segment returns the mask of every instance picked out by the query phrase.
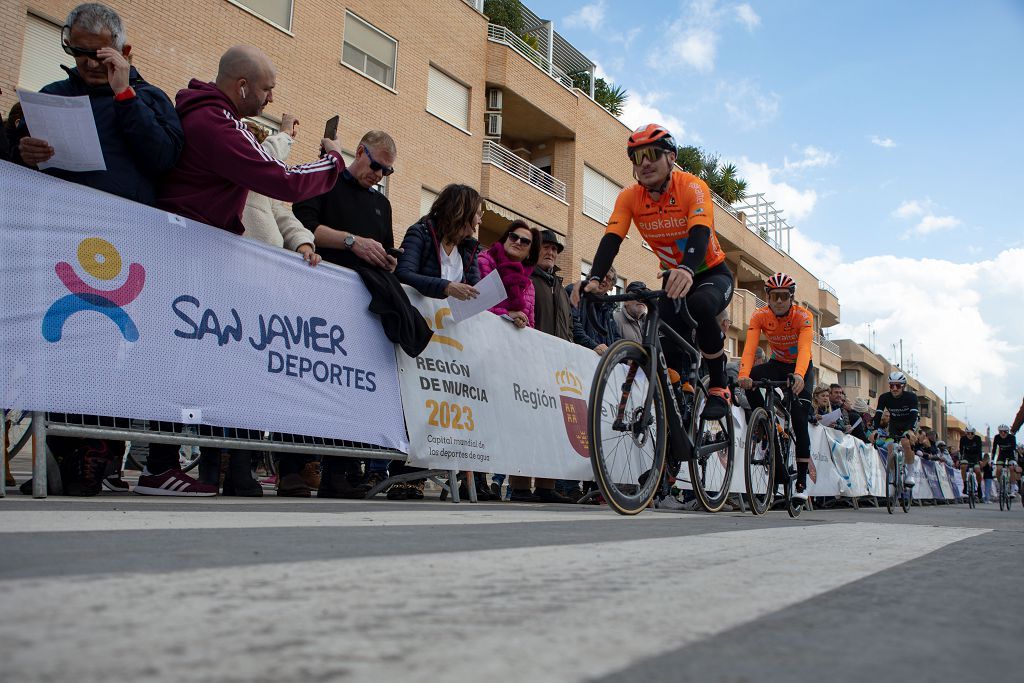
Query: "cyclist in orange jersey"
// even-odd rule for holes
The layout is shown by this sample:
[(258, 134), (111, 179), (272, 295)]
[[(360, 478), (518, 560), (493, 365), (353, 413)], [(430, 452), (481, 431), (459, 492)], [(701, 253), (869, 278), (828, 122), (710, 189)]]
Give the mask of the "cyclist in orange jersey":
[[(797, 480), (794, 498), (805, 499), (806, 477), (810, 460), (808, 425), (808, 413), (811, 403), (810, 388), (805, 381), (814, 368), (810, 358), (814, 327), (812, 312), (794, 302), (796, 282), (784, 273), (775, 273), (764, 282), (768, 306), (756, 309), (751, 316), (739, 372), (739, 386), (744, 389), (752, 410), (763, 406), (764, 402), (760, 391), (751, 391), (753, 380), (767, 379), (779, 381), (792, 377), (791, 391), (796, 398), (791, 407), (796, 450)], [(766, 363), (754, 366), (754, 358), (762, 330), (767, 338), (771, 351), (771, 357)]]
[[(638, 184), (623, 189), (617, 199), (605, 233), (598, 247), (588, 279), (572, 290), (573, 304), (578, 306), (581, 291), (594, 292), (609, 269), (632, 223), (659, 258), (668, 297), (662, 300), (660, 317), (687, 338), (688, 331), (672, 300), (685, 299), (686, 308), (697, 325), (697, 341), (709, 372), (709, 397), (701, 416), (711, 421), (728, 415), (730, 401), (725, 366), (724, 341), (715, 318), (729, 304), (733, 291), (733, 278), (714, 230), (714, 206), (711, 193), (703, 180), (674, 166), (678, 147), (665, 127), (652, 123), (637, 129), (630, 136), (626, 147)], [(667, 338), (663, 344), (667, 366), (677, 373), (683, 370), (685, 354)]]

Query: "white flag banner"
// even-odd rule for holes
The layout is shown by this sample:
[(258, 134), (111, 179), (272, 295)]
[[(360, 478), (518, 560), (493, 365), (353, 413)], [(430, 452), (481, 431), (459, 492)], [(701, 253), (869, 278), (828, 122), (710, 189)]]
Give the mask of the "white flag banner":
[(407, 451), (394, 347), (385, 337), (378, 320), (367, 311), (370, 296), (354, 272), (325, 265), (310, 269), (298, 255), (151, 208), (0, 161), (0, 360), (0, 398), (4, 407), (216, 425), (344, 439)]
[(399, 357), (400, 384), (410, 438), (409, 465), (578, 480), (592, 479), (587, 428), (587, 403), (593, 375), (599, 359), (593, 351), (532, 329), (518, 329), (506, 320), (486, 311), (454, 325), (447, 302), (422, 296), (406, 287), (410, 298), (430, 322), (436, 334), (419, 358)]

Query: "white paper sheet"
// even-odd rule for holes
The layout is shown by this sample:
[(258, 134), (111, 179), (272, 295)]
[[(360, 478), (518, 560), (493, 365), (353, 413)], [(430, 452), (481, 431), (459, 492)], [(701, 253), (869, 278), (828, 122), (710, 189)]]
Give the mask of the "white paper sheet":
[(842, 409), (837, 409), (818, 417), (818, 423), (823, 426), (829, 427), (836, 423), (842, 416)]
[(458, 323), (488, 309), (505, 300), (508, 296), (497, 270), (494, 270), (473, 286), (478, 290), (479, 294), (477, 298), (463, 301), (450, 297), (446, 300), (451, 311), (454, 322)]
[(38, 165), (40, 169), (53, 167), (76, 172), (107, 170), (99, 140), (94, 116), (88, 96), (68, 97), (17, 89), (24, 115), (31, 137), (45, 140), (55, 151), (54, 156), (49, 160)]

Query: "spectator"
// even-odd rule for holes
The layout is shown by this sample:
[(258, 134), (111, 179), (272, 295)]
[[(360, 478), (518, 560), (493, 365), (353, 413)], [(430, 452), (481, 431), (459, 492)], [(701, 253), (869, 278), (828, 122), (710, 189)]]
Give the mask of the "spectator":
[(844, 390), (842, 386), (838, 384), (833, 383), (829, 385), (830, 395), (829, 395), (831, 411), (840, 410), (840, 417), (831, 427), (844, 433), (851, 424), (850, 416), (844, 407), (844, 403), (846, 399)]
[(866, 443), (871, 443), (866, 429), (870, 424), (871, 412), (870, 407), (865, 399), (861, 398), (857, 398), (853, 404), (849, 415), (852, 422), (850, 434)]
[(450, 184), (444, 188), (434, 201), (429, 212), (408, 230), (402, 243), (402, 252), (395, 272), (400, 281), (411, 286), (425, 296), (438, 299), (449, 297), (464, 300), (475, 298), (479, 294), (474, 286), (480, 279), (478, 256), (480, 246), (475, 236), (482, 220), (483, 202), (478, 192), (467, 185)]
[[(314, 236), (319, 251), (326, 261), (355, 270), (364, 266), (394, 272), (398, 261), (386, 251), (395, 247), (392, 219), (392, 207), (387, 197), (374, 187), (393, 172), (398, 150), (393, 138), (385, 132), (374, 130), (364, 134), (356, 149), (354, 161), (342, 173), (337, 183), (316, 196), (293, 204), (294, 214)], [(389, 459), (372, 459), (366, 462), (366, 474), (360, 473), (360, 461), (352, 458), (325, 457), (322, 461), (321, 482), (317, 497), (359, 499), (388, 478)]]
[[(106, 166), (104, 171), (75, 172), (49, 167), (44, 173), (148, 205), (156, 203), (156, 181), (176, 163), (183, 146), (182, 127), (168, 97), (159, 89), (145, 82), (129, 61), (132, 51), (121, 18), (113, 9), (98, 3), (79, 4), (68, 14), (61, 36), (63, 50), (74, 57), (76, 67), (65, 70), (68, 78), (44, 86), (40, 92), (64, 96), (88, 96)], [(54, 452), (66, 452), (79, 464), (80, 484), (69, 492), (96, 496), (103, 486), (116, 491), (128, 491), (129, 487), (120, 477), (120, 456), (126, 445), (121, 441), (59, 437), (50, 437), (46, 440)], [(33, 168), (51, 158), (55, 152), (46, 140), (31, 136), (17, 103), (9, 115), (13, 159)], [(104, 476), (109, 468), (113, 474)]]
[[(313, 236), (294, 215), (290, 207), (283, 202), (250, 190), (243, 210), (242, 221), (245, 228), (244, 237), (301, 254), (306, 262), (315, 267), (322, 259), (315, 251)], [(277, 474), (271, 479), (260, 483), (274, 483), (278, 497), (311, 497), (311, 491), (319, 486), (319, 463), (317, 457), (298, 454), (277, 454)], [(246, 120), (246, 126), (268, 155), (283, 162), (287, 159), (298, 132), (299, 120), (291, 114), (283, 113), (280, 132), (273, 134), (263, 127)]]
[(718, 314), (717, 318), (722, 334), (723, 338), (727, 337), (729, 329), (730, 329), (732, 322), (727, 308)]
[(949, 450), (945, 441), (939, 440), (936, 445), (937, 451), (936, 455), (937, 459), (950, 467), (954, 467), (954, 460), (952, 455)]
[[(300, 253), (306, 262), (313, 266), (318, 264), (322, 258), (315, 252), (315, 242), (313, 234), (295, 217), (290, 207), (279, 200), (251, 191), (247, 196), (242, 216), (242, 221), (245, 229), (244, 236), (273, 246)], [(246, 121), (247, 127), (267, 154), (283, 162), (288, 158), (297, 133), (298, 120), (290, 114), (282, 114), (282, 131), (271, 135), (266, 129)]]
[(540, 251), (540, 235), (538, 230), (527, 225), (526, 221), (516, 220), (511, 223), (499, 240), (479, 257), (481, 279), (496, 269), (508, 295), (507, 299), (489, 309), (497, 315), (507, 316), (518, 329), (535, 326), (535, 290), (530, 277), (531, 269), (538, 262)]
[[(129, 62), (132, 50), (119, 15), (113, 9), (98, 3), (87, 3), (76, 6), (67, 17), (61, 38), (64, 51), (73, 56), (76, 64), (75, 68), (62, 67), (68, 75), (67, 79), (44, 86), (39, 92), (64, 96), (88, 96), (107, 169), (103, 171), (74, 172), (56, 168), (45, 169), (47, 174), (149, 205), (156, 205), (158, 180), (178, 161), (184, 142), (182, 127), (166, 93), (146, 82)], [(15, 158), (25, 165), (33, 167), (50, 159), (55, 152), (47, 141), (32, 137), (23, 120), (15, 137), (19, 137)]]
[[(159, 206), (164, 209), (239, 235), (245, 231), (242, 216), (248, 194), (252, 191), (283, 201), (296, 201), (325, 191), (333, 185), (344, 166), (337, 143), (324, 138), (321, 143), (327, 152), (323, 158), (313, 163), (290, 167), (268, 155), (242, 122), (242, 118), (259, 114), (272, 101), (276, 78), (275, 68), (269, 58), (256, 47), (242, 45), (230, 48), (221, 57), (215, 83), (205, 83), (195, 79), (176, 95), (177, 111), (187, 138), (178, 165), (166, 177), (160, 189)], [(151, 444), (148, 469), (140, 478), (137, 492), (165, 496), (167, 491), (177, 488), (184, 495), (215, 495), (219, 471), (212, 465), (218, 458), (202, 457), (199, 483), (177, 470), (177, 448), (169, 444)], [(224, 495), (262, 496), (262, 487), (251, 476), (252, 453), (246, 449), (230, 453), (228, 473), (224, 481)]]
[[(574, 331), (574, 342), (593, 350), (600, 356), (618, 337), (613, 315), (615, 308), (614, 304), (601, 300), (614, 288), (617, 274), (613, 267), (608, 272), (589, 301), (581, 299), (579, 308), (572, 308)], [(565, 288), (571, 298), (573, 283)]]
[(241, 44), (231, 48), (221, 57), (216, 82), (210, 83), (192, 79), (187, 89), (177, 92), (176, 108), (186, 135), (186, 144), (178, 164), (167, 176), (160, 190), (159, 206), (164, 209), (236, 234), (244, 233), (242, 215), (248, 193), (252, 191), (286, 202), (294, 202), (321, 194), (330, 189), (345, 167), (337, 142), (325, 138), (320, 142), (326, 153), (319, 161), (292, 167), (268, 156), (240, 119), (260, 114), (272, 100), (277, 75), (273, 63), (260, 49)]
[[(548, 228), (540, 232), (541, 246), (538, 260), (530, 277), (535, 291), (535, 327), (538, 331), (558, 337), (568, 342), (572, 342), (571, 307), (556, 265), (557, 256), (565, 249), (557, 234)], [(530, 491), (530, 478), (512, 474), (509, 478), (509, 485), (512, 490), (510, 500), (516, 502), (571, 503), (576, 501), (555, 491), (555, 480), (546, 478), (534, 478), (534, 491)]]
[[(399, 280), (413, 287), (423, 295), (433, 298), (453, 297), (460, 300), (475, 298), (479, 294), (474, 285), (481, 279), (478, 261), (479, 243), (476, 236), (483, 215), (483, 200), (475, 189), (465, 185), (451, 184), (443, 189), (432, 204), (430, 211), (408, 230), (402, 243), (402, 252), (395, 272)], [(405, 499), (418, 500), (423, 498), (423, 479), (412, 482), (401, 482), (390, 487), (387, 494), (389, 499)], [(392, 463), (391, 475), (413, 472), (421, 468), (411, 468), (402, 463)], [(468, 487), (465, 492), (468, 498)]]
[(830, 398), (830, 389), (828, 385), (822, 384), (818, 384), (812, 393), (812, 410), (810, 413), (810, 421), (816, 425), (819, 418), (831, 412)]
[[(639, 343), (643, 342), (643, 335), (647, 312), (647, 304), (643, 301), (625, 301), (622, 306), (614, 311), (613, 318), (619, 338), (630, 340)], [(635, 281), (627, 285), (626, 292), (629, 293), (647, 290), (647, 286), (641, 281)]]

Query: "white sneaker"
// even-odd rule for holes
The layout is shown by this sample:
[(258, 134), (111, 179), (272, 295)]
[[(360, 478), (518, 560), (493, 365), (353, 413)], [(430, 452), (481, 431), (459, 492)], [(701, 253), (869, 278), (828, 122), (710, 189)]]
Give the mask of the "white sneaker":
[(794, 501), (801, 504), (806, 502), (807, 498), (806, 490), (802, 491), (797, 490), (795, 486), (794, 487), (792, 498)]
[(683, 503), (673, 496), (670, 495), (656, 500), (654, 507), (657, 509), (668, 510), (682, 510), (686, 509), (685, 504)]
[(914, 487), (915, 483), (916, 483), (914, 478), (911, 472), (907, 470), (904, 477), (904, 486), (908, 488)]

